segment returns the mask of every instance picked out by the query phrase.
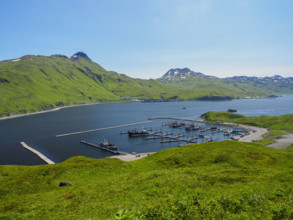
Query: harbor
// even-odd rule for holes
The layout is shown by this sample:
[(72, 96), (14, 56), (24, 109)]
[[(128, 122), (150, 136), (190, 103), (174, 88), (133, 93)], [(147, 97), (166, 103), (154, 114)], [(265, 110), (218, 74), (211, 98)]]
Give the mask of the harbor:
[[(178, 146), (182, 146), (188, 144), (211, 142), (216, 138), (216, 141), (226, 139), (238, 139), (237, 135), (242, 137), (249, 133), (244, 130), (234, 128), (220, 125), (215, 126), (215, 124), (205, 122), (201, 120), (185, 119), (181, 118), (169, 117), (152, 117), (148, 120), (158, 120), (163, 121), (159, 129), (152, 132), (148, 132), (154, 129), (153, 128), (147, 129), (142, 128), (140, 129), (136, 128), (131, 130), (125, 131), (121, 131), (120, 134), (128, 134), (129, 138), (136, 137), (143, 137), (145, 141), (152, 140), (159, 140), (160, 144), (174, 143), (178, 143), (177, 147)], [(182, 132), (175, 134), (175, 131), (179, 129)], [(166, 119), (174, 121), (165, 122)], [(220, 138), (219, 134), (222, 134), (222, 138)], [(196, 122), (198, 124), (193, 124)], [(158, 127), (155, 128), (158, 129)]]
[[(149, 133), (161, 130), (163, 131), (156, 135), (161, 135), (172, 132), (171, 137), (175, 137), (183, 133), (187, 136), (179, 138), (179, 140), (187, 140), (193, 137), (198, 137), (192, 142), (202, 143), (209, 142), (211, 137), (214, 142), (228, 140), (232, 138), (241, 141), (257, 141), (261, 139), (261, 134), (266, 131), (260, 128), (240, 127), (239, 125), (222, 123), (220, 124), (204, 122), (198, 117), (206, 112), (212, 110), (217, 111), (227, 110), (228, 108), (237, 109), (239, 113), (248, 116), (256, 116), (262, 114), (278, 115), (292, 113), (292, 102), (293, 96), (288, 96), (277, 99), (263, 99), (260, 105), (260, 100), (237, 100), (230, 102), (203, 102), (199, 101), (166, 103), (119, 103), (95, 105), (75, 107), (47, 113), (1, 121), (1, 147), (2, 145), (1, 157), (2, 164), (42, 164), (44, 163), (38, 156), (35, 162), (30, 163), (36, 156), (18, 143), (24, 142), (33, 148), (37, 149), (53, 161), (57, 163), (61, 162), (71, 157), (79, 155), (94, 158), (105, 158), (115, 154), (80, 143), (80, 139), (89, 141), (93, 143), (100, 143), (104, 137), (111, 142), (117, 144), (119, 151), (131, 153), (155, 152), (170, 148), (174, 148), (188, 144), (196, 144), (184, 141), (159, 143), (170, 139), (157, 136), (149, 136), (129, 138), (128, 130), (152, 129)], [(177, 120), (179, 122), (185, 122), (186, 126), (194, 124), (195, 128), (191, 129), (185, 128), (170, 128), (168, 124)], [(234, 133), (224, 136), (224, 129), (228, 130), (232, 129), (236, 132), (239, 130), (248, 130), (247, 135), (243, 132), (240, 134)], [(195, 130), (197, 124), (202, 125), (210, 129), (205, 131)], [(55, 137), (56, 135), (67, 134), (75, 134)], [(204, 135), (204, 139), (199, 137), (200, 133)], [(135, 124), (140, 122), (146, 122), (148, 123)], [(218, 127), (214, 131), (212, 127)], [(186, 110), (181, 108), (186, 106)], [(211, 103), (214, 107), (211, 109)], [(84, 133), (81, 131), (90, 131)], [(121, 131), (126, 133), (120, 134)]]
[[(228, 139), (239, 140), (240, 138), (245, 136), (249, 132), (239, 129), (235, 129), (227, 125), (223, 126), (216, 124), (207, 123), (201, 120), (186, 119), (170, 117), (152, 117), (150, 121), (141, 122), (96, 129), (82, 131), (56, 135), (56, 137), (63, 137), (71, 135), (75, 135), (115, 129), (123, 127), (137, 126), (141, 124), (151, 123), (151, 120), (157, 120), (162, 123), (155, 123), (156, 127), (140, 128), (134, 127), (126, 131), (120, 130), (119, 135), (125, 135), (130, 140), (140, 142), (142, 138), (145, 142), (151, 141), (155, 145), (160, 144), (161, 146), (167, 144), (171, 147), (179, 147), (191, 144), (203, 143), (207, 142), (218, 141), (221, 133), (222, 138), (219, 140)], [(80, 143), (115, 155), (129, 155), (129, 152), (120, 151), (120, 143), (117, 145), (113, 144), (104, 138), (98, 145), (99, 140), (96, 138), (92, 140), (80, 139)], [(55, 163), (39, 152), (29, 147), (24, 142), (20, 142), (24, 147), (34, 153), (49, 164)], [(137, 155), (134, 157), (139, 157), (140, 153), (137, 154), (133, 152), (132, 154)], [(180, 133), (176, 133), (179, 129)], [(166, 121), (167, 120), (173, 120), (171, 121)]]

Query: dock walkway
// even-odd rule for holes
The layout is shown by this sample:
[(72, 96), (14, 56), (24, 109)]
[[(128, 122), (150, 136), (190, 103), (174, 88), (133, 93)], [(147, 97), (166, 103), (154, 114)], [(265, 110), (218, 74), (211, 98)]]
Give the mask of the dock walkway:
[(81, 143), (97, 148), (102, 150), (107, 151), (114, 154), (127, 154), (126, 152), (122, 152), (117, 150), (113, 150), (106, 148), (100, 146), (100, 145), (94, 143), (88, 142), (90, 141), (80, 140)]

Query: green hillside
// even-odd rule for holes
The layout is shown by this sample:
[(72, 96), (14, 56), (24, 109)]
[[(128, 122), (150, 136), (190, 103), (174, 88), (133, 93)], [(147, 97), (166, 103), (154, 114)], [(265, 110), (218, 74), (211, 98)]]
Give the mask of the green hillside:
[(264, 97), (268, 95), (262, 89), (258, 89), (248, 85), (244, 85), (241, 87), (235, 87), (234, 84), (215, 79), (209, 79), (199, 78), (197, 79), (192, 79), (176, 81), (168, 82), (163, 83), (166, 85), (171, 85), (179, 87), (181, 91), (178, 96), (183, 98), (192, 100), (197, 99), (204, 97), (208, 98), (217, 97), (229, 97), (235, 99), (235, 98), (254, 97)]
[[(215, 143), (196, 144), (177, 148), (164, 150), (139, 160), (131, 162), (124, 162), (117, 159), (91, 159), (83, 157), (74, 157), (60, 164), (29, 167), (21, 166), (0, 166), (0, 219), (114, 219), (116, 214), (117, 219), (289, 219), (293, 218), (293, 149), (284, 150), (269, 148), (260, 144), (227, 141)], [(74, 185), (71, 186), (59, 187), (60, 181), (68, 181)]]
[(54, 55), (49, 57), (41, 56), (25, 56), (15, 61), (0, 62), (0, 115), (7, 115), (12, 112), (22, 113), (45, 110), (60, 106), (74, 104), (103, 102), (108, 101), (121, 101), (121, 97), (127, 96), (159, 99), (166, 96), (167, 87), (154, 80), (143, 80), (130, 78), (125, 75), (107, 71), (99, 65), (84, 57), (79, 57), (74, 62), (65, 56), (59, 55)]
[[(28, 55), (14, 60), (0, 61), (0, 117), (11, 114), (41, 111), (63, 106), (75, 104), (104, 102), (111, 101), (122, 101), (122, 97), (136, 97), (144, 99), (175, 99), (194, 100), (198, 99), (203, 100), (221, 100), (237, 98), (263, 96), (274, 93), (271, 82), (266, 89), (265, 84), (260, 87), (247, 78), (244, 84), (242, 78), (238, 79), (221, 80), (215, 77), (206, 76), (202, 74), (198, 76), (181, 79), (176, 77), (174, 80), (148, 80), (136, 79), (112, 71), (108, 71), (88, 58), (86, 54), (79, 52), (69, 58), (63, 55), (41, 56)], [(278, 94), (282, 92), (291, 91), (292, 87), (285, 88), (282, 83), (278, 86), (284, 90), (277, 90)], [(288, 81), (288, 85), (291, 85), (291, 81)]]
[(13, 62), (1, 63), (0, 68), (0, 77), (3, 81), (0, 85), (1, 96), (0, 101), (0, 114), (7, 114), (11, 112), (15, 112), (22, 113), (48, 109), (58, 106), (73, 104), (103, 101), (117, 101), (121, 98), (104, 88), (102, 84), (95, 75), (89, 74), (84, 67), (77, 63), (72, 62), (71, 60), (65, 57), (53, 55), (49, 57), (39, 56), (23, 56), (20, 61)]
[(199, 72), (195, 72), (187, 68), (178, 68), (174, 69), (170, 69), (165, 75), (158, 79), (158, 81), (166, 85), (173, 85), (182, 90), (182, 93), (178, 93), (186, 99), (190, 99), (217, 100), (233, 98), (256, 97), (265, 97), (269, 95), (284, 94), (293, 94), (293, 78), (291, 77), (285, 78), (278, 75), (271, 77), (256, 77), (238, 76), (227, 78), (218, 78), (213, 76), (209, 76)]
[(289, 114), (280, 116), (255, 116), (247, 117), (242, 115), (229, 112), (219, 111), (215, 112), (208, 112), (202, 115), (201, 117), (208, 121), (221, 121), (230, 122), (249, 125), (258, 126), (269, 128), (277, 130), (284, 130), (293, 133), (293, 114)]

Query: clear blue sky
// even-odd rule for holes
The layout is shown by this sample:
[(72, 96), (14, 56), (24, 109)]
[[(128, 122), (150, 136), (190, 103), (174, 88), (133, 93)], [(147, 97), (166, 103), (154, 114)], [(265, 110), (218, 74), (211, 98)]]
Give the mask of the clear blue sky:
[(1, 37), (0, 46), (0, 60), (16, 58), (28, 54), (42, 55), (61, 54), (70, 56), (79, 50), (87, 53), (90, 58), (108, 70), (112, 70), (138, 78), (157, 78), (163, 75), (168, 69), (188, 67), (193, 70), (220, 77), (239, 75), (269, 76), (279, 74), (286, 77), (293, 76), (293, 0), (0, 0)]

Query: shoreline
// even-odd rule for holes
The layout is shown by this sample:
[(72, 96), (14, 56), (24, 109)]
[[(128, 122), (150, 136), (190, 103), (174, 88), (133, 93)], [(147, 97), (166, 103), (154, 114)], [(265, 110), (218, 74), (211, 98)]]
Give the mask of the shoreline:
[[(24, 117), (39, 114), (51, 112), (56, 111), (58, 111), (65, 108), (75, 107), (92, 105), (101, 104), (121, 103), (131, 103), (133, 102), (125, 101), (117, 101), (115, 102), (99, 102), (93, 103), (75, 104), (69, 105), (55, 108), (43, 111), (39, 111), (23, 114), (19, 114), (8, 116), (0, 117), (0, 121), (4, 120), (13, 119), (21, 117)], [(250, 97), (248, 98), (236, 98), (228, 101), (236, 100), (241, 99), (265, 99), (270, 97)], [(208, 100), (183, 100), (183, 102), (186, 101), (210, 101)], [(275, 98), (279, 98), (283, 96), (281, 95), (277, 97)], [(285, 95), (291, 95), (289, 94), (282, 94)], [(223, 101), (227, 101), (229, 100), (221, 100)]]
[(67, 108), (83, 106), (87, 106), (101, 104), (106, 104), (117, 103), (121, 103), (119, 102), (96, 102), (98, 103), (93, 103), (77, 104), (69, 105), (55, 108), (43, 111), (39, 111), (23, 114), (16, 114), (16, 115), (0, 117), (0, 121), (3, 120), (7, 120), (17, 118), (29, 116), (40, 114), (52, 112), (61, 110)]
[(240, 124), (235, 123), (223, 122), (222, 123), (218, 125), (220, 125), (232, 127), (239, 128), (245, 130), (250, 131), (250, 134), (246, 135), (247, 136), (241, 137), (238, 140), (238, 141), (243, 142), (252, 142), (259, 141), (263, 139), (263, 135), (267, 133), (268, 131), (268, 129), (266, 128), (253, 126)]
[(107, 157), (110, 158), (116, 158), (120, 160), (128, 162), (140, 159), (148, 156), (157, 152), (145, 152), (143, 153), (133, 153), (122, 155), (118, 155)]

